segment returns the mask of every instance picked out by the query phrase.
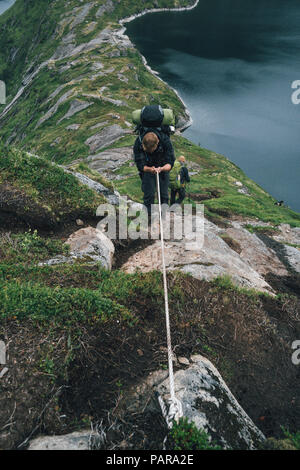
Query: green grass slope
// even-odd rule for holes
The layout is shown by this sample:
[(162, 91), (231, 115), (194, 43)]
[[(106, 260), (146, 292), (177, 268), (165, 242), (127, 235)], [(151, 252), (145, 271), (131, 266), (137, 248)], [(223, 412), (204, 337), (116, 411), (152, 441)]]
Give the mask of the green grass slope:
[[(76, 159), (83, 163), (92, 152), (86, 140), (113, 125), (118, 125), (125, 136), (112, 144), (101, 148), (95, 153), (99, 153), (110, 148), (132, 145), (135, 139), (130, 124), (132, 111), (146, 104), (159, 103), (174, 110), (177, 120), (186, 116), (184, 107), (174, 91), (147, 70), (140, 54), (133, 45), (119, 36), (120, 29), (119, 20), (154, 6), (167, 8), (193, 5), (193, 0), (183, 0), (135, 1), (101, 0), (85, 3), (75, 0), (67, 2), (44, 0), (40, 2), (17, 0), (14, 6), (0, 18), (0, 78), (6, 81), (8, 93), (8, 106), (18, 96), (9, 109), (0, 105), (0, 136), (3, 141), (43, 156), (52, 161), (69, 164)], [(198, 165), (199, 171), (194, 175), (189, 189), (191, 200), (205, 204), (207, 214), (215, 218), (237, 214), (270, 222), (275, 225), (286, 222), (296, 227), (300, 225), (299, 215), (288, 208), (274, 206), (275, 199), (244, 174), (238, 167), (222, 156), (193, 144), (183, 137), (175, 136), (173, 142), (177, 156), (184, 154), (188, 160)], [(116, 184), (117, 189), (137, 200), (141, 198), (140, 182), (135, 167), (125, 164), (116, 172), (121, 178)], [(236, 180), (243, 184), (244, 193), (239, 192)], [(74, 103), (79, 107), (74, 114)]]
[(44, 158), (30, 155), (24, 151), (2, 145), (0, 149), (0, 213), (2, 218), (9, 214), (34, 226), (54, 226), (61, 222), (71, 218), (75, 219), (80, 216), (91, 217), (95, 216), (97, 207), (105, 201), (104, 197), (80, 183), (74, 175), (67, 173), (60, 167)]

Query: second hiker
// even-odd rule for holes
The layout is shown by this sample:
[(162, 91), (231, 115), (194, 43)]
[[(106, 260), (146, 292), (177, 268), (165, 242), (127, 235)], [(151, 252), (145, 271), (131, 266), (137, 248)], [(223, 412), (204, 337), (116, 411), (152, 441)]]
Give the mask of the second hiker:
[(182, 154), (175, 162), (172, 170), (170, 174), (170, 181), (171, 197), (170, 204), (172, 205), (176, 203), (180, 205), (186, 196), (186, 192), (185, 188), (186, 184), (190, 182), (189, 172), (185, 164), (185, 158)]

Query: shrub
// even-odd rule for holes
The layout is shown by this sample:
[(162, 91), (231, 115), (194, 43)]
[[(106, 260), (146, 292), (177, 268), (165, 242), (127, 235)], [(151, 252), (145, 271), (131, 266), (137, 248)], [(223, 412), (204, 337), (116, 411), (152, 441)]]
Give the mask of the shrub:
[(288, 430), (284, 429), (283, 430), (284, 434), (286, 438), (290, 440), (295, 448), (298, 450), (300, 450), (300, 431), (299, 431), (295, 433), (290, 433)]
[(169, 450), (221, 450), (221, 447), (213, 444), (210, 439), (207, 433), (203, 430), (199, 430), (193, 422), (189, 422), (187, 418), (180, 418), (178, 423), (174, 422), (173, 426), (168, 435), (167, 445)]

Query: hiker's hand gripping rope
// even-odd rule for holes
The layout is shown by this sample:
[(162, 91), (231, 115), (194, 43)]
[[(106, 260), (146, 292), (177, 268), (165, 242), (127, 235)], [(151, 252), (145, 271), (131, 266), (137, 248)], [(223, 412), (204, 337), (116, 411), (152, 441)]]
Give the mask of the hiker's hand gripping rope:
[(162, 263), (163, 273), (164, 293), (165, 303), (166, 325), (167, 338), (168, 356), (169, 377), (170, 389), (170, 393), (169, 408), (168, 415), (164, 413), (169, 428), (171, 428), (174, 420), (178, 422), (179, 418), (183, 415), (181, 402), (175, 397), (174, 382), (173, 366), (172, 357), (173, 356), (172, 351), (171, 339), (170, 326), (169, 314), (168, 295), (167, 282), (165, 261), (164, 246), (164, 237), (162, 220), (161, 199), (160, 194), (160, 190), (159, 171), (156, 171), (157, 184), (157, 188), (159, 208), (159, 217), (160, 225), (161, 241)]

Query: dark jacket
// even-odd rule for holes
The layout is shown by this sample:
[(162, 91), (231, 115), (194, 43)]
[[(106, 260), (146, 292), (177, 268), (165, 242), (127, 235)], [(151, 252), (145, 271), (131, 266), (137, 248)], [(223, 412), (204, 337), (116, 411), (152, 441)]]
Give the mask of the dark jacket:
[(134, 160), (139, 172), (142, 176), (144, 166), (148, 166), (161, 167), (166, 164), (170, 164), (172, 169), (175, 159), (173, 147), (169, 136), (163, 133), (158, 134), (160, 140), (157, 149), (151, 154), (147, 153), (143, 150), (141, 141), (140, 137), (137, 138), (134, 145)]

